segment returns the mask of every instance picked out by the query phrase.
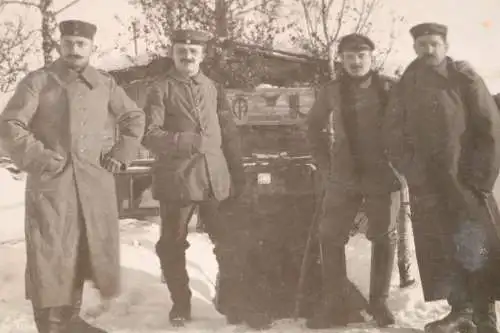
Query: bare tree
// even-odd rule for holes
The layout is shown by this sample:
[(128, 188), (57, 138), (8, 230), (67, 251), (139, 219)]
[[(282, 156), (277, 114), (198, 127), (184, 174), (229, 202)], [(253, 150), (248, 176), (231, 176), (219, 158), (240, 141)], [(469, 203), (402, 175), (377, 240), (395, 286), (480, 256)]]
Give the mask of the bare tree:
[(16, 5), (34, 8), (38, 10), (41, 18), (39, 33), (41, 34), (41, 46), (44, 60), (44, 64), (50, 64), (53, 60), (53, 54), (58, 48), (58, 44), (54, 37), (57, 27), (56, 18), (58, 14), (69, 8), (79, 2), (81, 0), (74, 0), (60, 9), (56, 10), (53, 7), (53, 0), (0, 0), (0, 9), (8, 5)]
[(29, 54), (33, 51), (34, 45), (34, 32), (26, 31), (25, 27), (25, 23), (20, 16), (7, 18), (7, 14), (2, 13), (2, 9), (0, 7), (0, 33), (3, 37), (0, 40), (0, 92), (6, 92), (10, 90), (17, 81), (27, 70), (27, 63)]
[[(374, 31), (373, 20), (377, 13), (383, 6), (383, 0), (294, 0), (299, 7), (300, 20), (302, 24), (298, 24), (295, 33), (292, 37), (292, 41), (299, 47), (316, 56), (327, 59), (330, 66), (330, 76), (334, 78), (336, 70), (335, 65), (336, 52), (335, 47), (339, 39), (343, 34), (350, 33), (359, 33), (368, 34)], [(388, 18), (391, 22), (391, 26), (387, 43), (378, 49), (378, 66), (382, 66), (391, 51), (395, 37), (395, 26), (404, 19), (392, 12)]]
[(283, 0), (147, 0), (130, 0), (133, 4), (138, 5), (146, 15), (147, 23), (144, 29), (145, 35), (155, 40), (157, 44), (150, 42), (154, 49), (164, 49), (168, 43), (168, 37), (173, 30), (184, 28), (196, 28), (211, 32), (215, 37), (269, 46), (273, 44), (275, 36), (287, 28), (278, 20), (280, 9), (283, 5)]

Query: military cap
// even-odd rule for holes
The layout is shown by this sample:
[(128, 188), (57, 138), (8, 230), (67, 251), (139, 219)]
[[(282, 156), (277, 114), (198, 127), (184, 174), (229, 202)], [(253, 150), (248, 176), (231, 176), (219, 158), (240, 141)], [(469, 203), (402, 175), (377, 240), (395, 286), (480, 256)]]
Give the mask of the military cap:
[(447, 30), (448, 30), (446, 26), (438, 23), (422, 23), (412, 27), (410, 30), (410, 33), (415, 40), (419, 37), (426, 35), (439, 35), (446, 39), (447, 35)]
[(95, 35), (97, 28), (94, 24), (78, 20), (68, 20), (60, 22), (59, 27), (62, 36), (77, 36), (84, 37), (89, 39), (93, 39)]
[(172, 39), (172, 43), (193, 44), (203, 45), (207, 43), (210, 39), (210, 35), (207, 33), (202, 31), (187, 29), (177, 30), (173, 32)]
[(358, 51), (367, 50), (372, 51), (375, 49), (375, 45), (371, 39), (364, 35), (356, 33), (352, 33), (354, 34), (349, 34), (342, 37), (339, 42), (338, 47), (338, 52), (351, 51)]

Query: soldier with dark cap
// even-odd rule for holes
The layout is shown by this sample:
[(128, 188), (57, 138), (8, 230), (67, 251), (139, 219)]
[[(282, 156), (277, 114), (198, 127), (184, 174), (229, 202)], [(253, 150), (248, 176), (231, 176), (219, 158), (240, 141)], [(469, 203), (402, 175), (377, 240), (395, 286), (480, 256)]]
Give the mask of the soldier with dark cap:
[(363, 204), (369, 223), (366, 236), (372, 243), (372, 256), (370, 282), (369, 309), (377, 324), (382, 327), (393, 324), (396, 320), (388, 307), (387, 302), (394, 261), (397, 237), (396, 222), (400, 206), (400, 192), (401, 184), (385, 156), (380, 125), (385, 104), (393, 82), (391, 78), (382, 75), (373, 69), (373, 57), (374, 43), (364, 35), (352, 34), (344, 37), (339, 42), (338, 51), (343, 68), (339, 78), (327, 84), (321, 89), (309, 114), (308, 123), (308, 134), (314, 157), (325, 180), (325, 193), (319, 227), (320, 248), (323, 280), (323, 299), (321, 308), (317, 309), (315, 316), (306, 323), (309, 328), (319, 329), (347, 325), (348, 313), (345, 305), (347, 282), (345, 248), (356, 215)]
[[(156, 246), (156, 251), (160, 261), (161, 269), (173, 303), (169, 316), (172, 325), (180, 326), (191, 319), (191, 294), (186, 266), (186, 250), (189, 246), (187, 239), (187, 225), (196, 208), (203, 223), (214, 244), (214, 252), (219, 263), (225, 252), (220, 246), (225, 240), (225, 227), (218, 218), (217, 214), (220, 202), (238, 197), (244, 188), (245, 179), (240, 149), (238, 132), (222, 88), (206, 76), (200, 70), (200, 65), (205, 55), (205, 46), (210, 37), (205, 32), (191, 30), (180, 30), (173, 33), (171, 50), (174, 66), (160, 80), (153, 85), (148, 95), (145, 109), (147, 120), (147, 127), (143, 144), (157, 156), (154, 168), (153, 195), (160, 202), (161, 234)], [(220, 284), (225, 284), (223, 275)]]
[(477, 329), (479, 333), (496, 333), (495, 299), (500, 299), (499, 251), (499, 216), (497, 202), (491, 193), (500, 169), (500, 117), (498, 109), (483, 80), (466, 62), (454, 60), (448, 57), (447, 26), (435, 23), (422, 23), (411, 28), (417, 58), (408, 66), (394, 90), (385, 114), (384, 131), (388, 156), (396, 169), (406, 176), (410, 191), (415, 247), (425, 301), (448, 300), (452, 311), (444, 318), (428, 324), (424, 329), (428, 332), (453, 332)]
[[(32, 302), (36, 326), (39, 333), (94, 332), (106, 332), (83, 321), (79, 316), (84, 282), (90, 279), (105, 300), (119, 294), (120, 275), (118, 214), (113, 173), (123, 170), (137, 153), (144, 130), (144, 114), (107, 73), (98, 70), (89, 65), (96, 25), (71, 19), (60, 23), (60, 58), (50, 65), (30, 73), (21, 81), (0, 117), (0, 137), (4, 147), (18, 168), (27, 173), (25, 222), (27, 259), (26, 278), (26, 296)], [(115, 119), (120, 129), (119, 140), (114, 144), (105, 138), (109, 119)]]

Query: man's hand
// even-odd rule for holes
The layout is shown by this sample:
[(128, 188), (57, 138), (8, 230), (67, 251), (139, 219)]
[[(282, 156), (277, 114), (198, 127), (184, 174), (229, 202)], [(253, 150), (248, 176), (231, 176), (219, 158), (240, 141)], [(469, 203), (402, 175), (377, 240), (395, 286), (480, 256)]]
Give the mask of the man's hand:
[(122, 170), (124, 166), (123, 163), (115, 159), (108, 155), (104, 155), (101, 159), (101, 164), (103, 168), (112, 173), (117, 173)]
[(59, 172), (64, 167), (65, 163), (63, 162), (65, 158), (56, 152), (49, 150), (47, 150), (46, 157), (46, 161), (43, 168), (42, 172), (55, 173)]
[(200, 134), (189, 132), (180, 132), (176, 134), (176, 140), (177, 150), (182, 153), (192, 154), (197, 152), (200, 150), (202, 142), (202, 138)]

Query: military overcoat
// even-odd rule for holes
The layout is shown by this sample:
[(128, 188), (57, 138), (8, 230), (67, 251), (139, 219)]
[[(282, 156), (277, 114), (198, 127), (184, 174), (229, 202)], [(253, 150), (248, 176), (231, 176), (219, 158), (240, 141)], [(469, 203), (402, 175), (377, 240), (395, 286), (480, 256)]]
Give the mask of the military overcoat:
[[(499, 230), (498, 209), (492, 192), (500, 166), (500, 115), (494, 101), (481, 77), (466, 63), (447, 58), (441, 66), (432, 69), (423, 65), (417, 60), (410, 64), (393, 91), (389, 105), (385, 113), (384, 130), (388, 156), (395, 167), (406, 176), (410, 190), (414, 239), (425, 300), (430, 301), (447, 298), (450, 290), (457, 244), (452, 241), (461, 220), (472, 218), (482, 224), (490, 237), (489, 241), (492, 249), (500, 245), (497, 235)], [(500, 281), (498, 273), (499, 264), (494, 253), (490, 253), (492, 271), (497, 287)], [(500, 296), (500, 292), (492, 290), (492, 295)]]
[[(0, 116), (0, 139), (11, 157), (20, 169), (27, 172), (25, 225), (27, 258), (26, 281), (26, 295), (38, 307), (51, 307), (71, 304), (71, 295), (75, 278), (79, 241), (84, 225), (88, 249), (90, 278), (104, 297), (111, 297), (118, 294), (120, 285), (119, 234), (117, 205), (114, 176), (100, 165), (100, 155), (107, 153), (126, 164), (136, 155), (144, 129), (144, 114), (108, 74), (88, 66), (80, 75), (69, 69), (61, 59), (46, 67), (32, 72), (23, 79)], [(54, 151), (63, 157), (60, 170), (54, 173), (45, 171), (45, 165)], [(117, 143), (112, 146), (112, 124), (116, 121), (119, 125), (121, 134)]]

